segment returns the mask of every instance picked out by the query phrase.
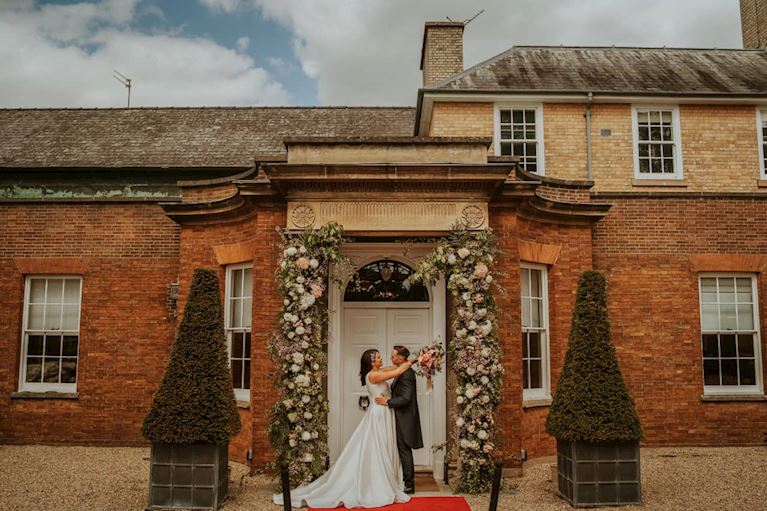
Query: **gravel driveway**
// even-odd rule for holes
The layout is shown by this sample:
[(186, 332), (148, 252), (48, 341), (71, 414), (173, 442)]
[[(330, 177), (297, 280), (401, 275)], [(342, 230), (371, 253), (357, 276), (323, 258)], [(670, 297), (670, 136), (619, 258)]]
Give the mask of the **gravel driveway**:
[[(142, 511), (147, 502), (148, 448), (64, 447), (42, 446), (4, 446), (0, 447), (0, 510), (69, 511), (81, 510), (118, 511)], [(767, 447), (743, 448), (642, 448), (642, 479), (644, 504), (641, 510), (727, 510), (748, 511), (767, 510)], [(517, 488), (516, 492), (502, 494), (498, 510), (550, 510), (571, 509), (553, 494), (549, 466), (544, 460), (526, 463), (524, 477), (513, 481)], [(228, 511), (281, 511), (270, 502), (274, 483), (265, 476), (246, 477), (246, 466), (231, 462), (230, 498), (221, 509)], [(473, 511), (485, 511), (488, 507), (488, 496), (467, 496)], [(633, 507), (618, 508), (627, 511)]]

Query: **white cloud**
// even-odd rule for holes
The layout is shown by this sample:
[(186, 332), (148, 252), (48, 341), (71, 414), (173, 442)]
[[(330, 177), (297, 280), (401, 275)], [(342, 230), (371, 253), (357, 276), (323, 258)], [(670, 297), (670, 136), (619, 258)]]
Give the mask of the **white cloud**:
[(250, 38), (245, 36), (241, 36), (243, 37), (238, 38), (236, 42), (236, 47), (238, 51), (238, 52), (243, 53), (247, 50), (250, 44)]
[(318, 81), (318, 96), (322, 104), (414, 104), (417, 89), (421, 84), (419, 62), (423, 23), (428, 20), (468, 19), (481, 9), (487, 11), (467, 26), (464, 36), (465, 63), (467, 67), (489, 58), (516, 44), (626, 45), (659, 46), (737, 47), (741, 45), (738, 3), (733, 0), (547, 0), (487, 0), (469, 3), (464, 0), (313, 0), (248, 0), (252, 6), (259, 8), (264, 16), (291, 30), (294, 35), (294, 50), (305, 74)]
[(132, 106), (183, 105), (241, 105), (284, 104), (288, 102), (288, 96), (282, 84), (274, 79), (269, 72), (256, 66), (250, 57), (204, 38), (183, 37), (171, 34), (149, 34), (133, 31), (130, 26), (138, 0), (107, 0), (97, 3), (36, 7), (32, 1), (16, 1), (10, 4), (0, 2), (0, 60), (5, 65), (0, 77), (0, 105), (7, 107), (122, 106), (126, 104), (126, 91), (111, 77), (113, 68), (133, 79)]
[(230, 13), (234, 12), (241, 7), (243, 1), (239, 0), (198, 0), (201, 4), (212, 10), (226, 13)]

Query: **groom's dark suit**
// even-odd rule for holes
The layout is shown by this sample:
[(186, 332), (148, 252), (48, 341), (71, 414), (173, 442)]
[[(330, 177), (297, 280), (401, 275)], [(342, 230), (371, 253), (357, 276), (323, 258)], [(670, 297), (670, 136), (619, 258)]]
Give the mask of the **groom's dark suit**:
[(397, 442), (398, 449), (403, 469), (403, 477), (406, 489), (414, 488), (414, 467), (412, 449), (419, 449), (423, 447), (423, 443), (417, 399), (416, 388), (416, 377), (413, 369), (408, 369), (396, 379), (391, 388), (391, 397), (388, 402), (388, 406), (395, 410)]

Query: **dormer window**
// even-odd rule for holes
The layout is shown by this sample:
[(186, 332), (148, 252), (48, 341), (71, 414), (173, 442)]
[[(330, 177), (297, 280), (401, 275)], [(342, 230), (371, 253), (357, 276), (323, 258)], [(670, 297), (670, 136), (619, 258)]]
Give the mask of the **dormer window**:
[(542, 109), (541, 105), (496, 105), (495, 114), (495, 154), (502, 156), (516, 156), (520, 158), (520, 164), (525, 170), (543, 175), (544, 171), (543, 144), (543, 134)]

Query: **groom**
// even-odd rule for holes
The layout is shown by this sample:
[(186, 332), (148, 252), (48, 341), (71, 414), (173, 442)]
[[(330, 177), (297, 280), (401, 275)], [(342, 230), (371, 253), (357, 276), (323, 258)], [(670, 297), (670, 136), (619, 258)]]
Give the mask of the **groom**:
[[(397, 443), (399, 454), (403, 469), (404, 491), (409, 494), (415, 493), (414, 480), (414, 466), (412, 450), (422, 448), (423, 444), (416, 391), (416, 377), (413, 369), (409, 369), (393, 381), (391, 389), (391, 399), (382, 395), (375, 398), (376, 404), (385, 405), (395, 410)], [(409, 350), (403, 346), (394, 346), (391, 355), (391, 360), (394, 365), (399, 366), (407, 361), (410, 354)]]

